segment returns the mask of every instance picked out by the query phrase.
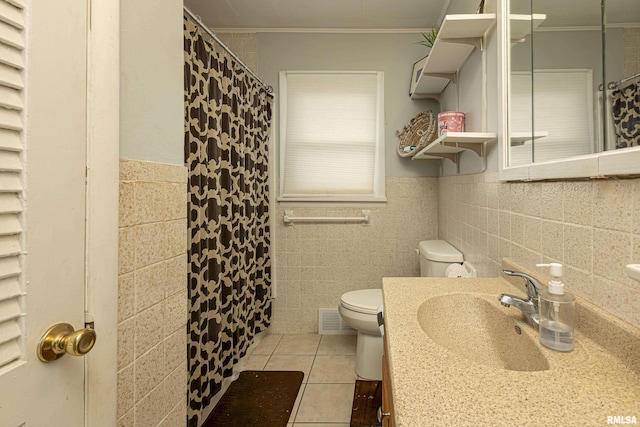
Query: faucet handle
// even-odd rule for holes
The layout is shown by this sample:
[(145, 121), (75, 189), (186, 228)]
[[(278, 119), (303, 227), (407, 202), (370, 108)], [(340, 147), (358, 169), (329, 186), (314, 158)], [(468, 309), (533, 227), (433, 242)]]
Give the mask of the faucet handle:
[(544, 287), (540, 281), (532, 276), (525, 273), (515, 271), (506, 269), (502, 270), (506, 275), (520, 277), (524, 278), (526, 282), (527, 289), (527, 293), (530, 299), (537, 300), (538, 296), (538, 291), (544, 289)]

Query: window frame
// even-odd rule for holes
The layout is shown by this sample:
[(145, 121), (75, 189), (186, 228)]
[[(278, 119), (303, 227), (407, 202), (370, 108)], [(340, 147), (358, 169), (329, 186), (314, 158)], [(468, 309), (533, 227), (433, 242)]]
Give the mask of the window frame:
[[(384, 93), (384, 72), (378, 71), (310, 70), (287, 70), (279, 72), (279, 135), (278, 139), (279, 159), (279, 187), (277, 200), (281, 205), (294, 207), (299, 206), (311, 207), (318, 206), (339, 207), (358, 207), (379, 206), (386, 203), (385, 188), (385, 159)], [(377, 80), (376, 121), (375, 151), (373, 186), (373, 192), (369, 194), (335, 194), (321, 195), (315, 194), (288, 196), (284, 194), (285, 161), (286, 153), (287, 105), (287, 76), (296, 74), (316, 74), (320, 75), (335, 74), (348, 74), (375, 75)]]

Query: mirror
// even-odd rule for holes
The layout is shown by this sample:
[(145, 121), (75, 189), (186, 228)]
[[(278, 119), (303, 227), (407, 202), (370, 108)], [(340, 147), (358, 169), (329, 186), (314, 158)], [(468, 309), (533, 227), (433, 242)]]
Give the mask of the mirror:
[[(592, 154), (605, 151), (634, 150), (640, 143), (640, 8), (637, 0), (508, 0), (506, 7), (507, 42), (503, 43), (508, 63), (508, 78), (507, 134), (510, 138), (505, 138), (505, 167), (513, 167), (552, 162), (563, 159), (595, 159), (589, 161), (597, 166), (599, 159)], [(588, 171), (585, 176), (593, 176), (601, 173)], [(557, 178), (543, 174), (542, 178)]]

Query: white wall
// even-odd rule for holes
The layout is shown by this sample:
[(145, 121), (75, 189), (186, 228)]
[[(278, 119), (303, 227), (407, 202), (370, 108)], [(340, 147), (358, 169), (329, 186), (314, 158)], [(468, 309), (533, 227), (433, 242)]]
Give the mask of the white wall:
[(451, 0), (448, 6), (446, 14), (464, 14), (475, 13), (480, 3), (480, 0)]
[(183, 49), (182, 0), (163, 0), (161, 6), (154, 0), (121, 1), (121, 29), (120, 154), (121, 158), (140, 160), (180, 165), (184, 165), (183, 144), (184, 117), (183, 96)]
[[(465, 113), (465, 131), (472, 132), (496, 132), (497, 128), (497, 54), (497, 41), (495, 27), (492, 27), (487, 34), (483, 51), (475, 49), (459, 70), (457, 84), (450, 83), (442, 94), (441, 103), (441, 111), (460, 111)], [(486, 144), (485, 158), (479, 157), (476, 153), (469, 151), (464, 151), (459, 154), (459, 167), (448, 160), (443, 161), (442, 175), (447, 176), (462, 174), (482, 173), (489, 162), (493, 161), (495, 169), (497, 164), (494, 158), (496, 142), (492, 141)], [(486, 72), (482, 71), (486, 68)]]
[[(602, 79), (602, 53), (600, 48), (602, 36), (600, 30), (585, 30), (583, 31), (549, 31), (535, 32), (533, 39), (534, 48), (533, 59), (536, 69), (573, 69), (580, 68), (593, 70), (594, 91), (597, 91)], [(623, 30), (618, 28), (609, 28), (606, 34), (607, 43), (606, 56), (606, 81), (614, 81), (622, 78), (624, 65), (623, 52)], [(512, 49), (512, 59), (511, 64), (514, 71), (529, 70), (531, 63), (531, 36), (527, 36), (527, 41)]]
[(258, 66), (261, 78), (268, 84), (272, 85), (276, 94), (278, 93), (278, 72), (282, 70), (370, 70), (383, 71), (385, 75), (385, 152), (386, 176), (438, 176), (438, 167), (430, 163), (398, 157), (396, 150), (397, 144), (396, 130), (401, 130), (413, 116), (422, 111), (432, 109), (435, 113), (439, 112), (439, 106), (435, 101), (429, 100), (412, 101), (408, 95), (413, 64), (427, 54), (428, 50), (424, 47), (415, 43), (422, 39), (421, 34), (328, 34), (294, 33), (258, 33)]

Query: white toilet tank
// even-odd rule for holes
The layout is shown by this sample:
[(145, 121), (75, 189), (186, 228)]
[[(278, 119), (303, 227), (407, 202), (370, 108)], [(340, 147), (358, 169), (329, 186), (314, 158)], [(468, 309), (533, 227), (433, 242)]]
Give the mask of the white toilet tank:
[(421, 277), (444, 277), (446, 268), (453, 263), (464, 263), (463, 254), (446, 241), (442, 240), (428, 240), (419, 242), (420, 271)]

